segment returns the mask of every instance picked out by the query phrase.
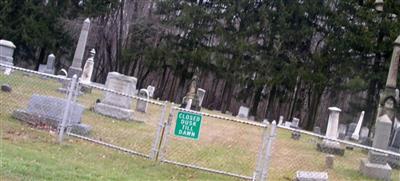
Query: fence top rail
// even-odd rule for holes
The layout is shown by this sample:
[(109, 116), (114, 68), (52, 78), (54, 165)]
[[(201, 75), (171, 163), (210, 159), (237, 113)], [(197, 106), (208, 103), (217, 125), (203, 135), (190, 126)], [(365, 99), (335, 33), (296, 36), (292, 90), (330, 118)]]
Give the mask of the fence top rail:
[(237, 119), (231, 118), (226, 117), (218, 115), (208, 113), (195, 111), (191, 110), (189, 110), (177, 107), (173, 107), (173, 109), (181, 111), (189, 112), (191, 113), (198, 114), (209, 117), (214, 118), (230, 121), (238, 123), (250, 125), (259, 127), (266, 128), (267, 126), (267, 124), (255, 122), (253, 121), (249, 121)]
[(398, 153), (391, 151), (380, 149), (372, 147), (359, 144), (344, 140), (336, 139), (327, 137), (323, 135), (322, 135), (307, 131), (294, 128), (287, 127), (282, 125), (278, 125), (277, 127), (283, 129), (291, 131), (295, 131), (303, 134), (320, 138), (345, 144), (360, 148), (369, 150), (379, 152), (396, 156), (400, 157), (400, 153)]
[(49, 74), (41, 72), (36, 71), (23, 68), (19, 67), (12, 66), (0, 63), (0, 67), (9, 68), (13, 70), (17, 70), (19, 71), (28, 73), (38, 75), (47, 77), (61, 80), (66, 80), (70, 81), (71, 79), (72, 78), (68, 78), (64, 76)]
[(131, 95), (116, 91), (103, 87), (92, 84), (90, 84), (79, 81), (79, 85), (80, 84), (90, 87), (100, 90), (112, 93), (118, 95), (127, 97), (143, 101), (156, 105), (161, 106), (165, 106), (166, 104), (166, 102), (162, 102), (154, 101), (149, 99), (143, 98), (137, 96)]

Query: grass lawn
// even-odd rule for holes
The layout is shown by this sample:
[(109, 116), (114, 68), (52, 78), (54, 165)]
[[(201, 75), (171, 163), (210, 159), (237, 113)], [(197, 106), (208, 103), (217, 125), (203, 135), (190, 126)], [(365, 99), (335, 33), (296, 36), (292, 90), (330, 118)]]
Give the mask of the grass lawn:
[[(62, 146), (57, 143), (54, 133), (33, 129), (12, 118), (11, 114), (14, 110), (26, 108), (32, 94), (44, 95), (64, 98), (66, 96), (56, 91), (62, 84), (52, 79), (44, 79), (34, 76), (28, 76), (16, 71), (10, 76), (0, 75), (0, 84), (6, 83), (11, 85), (14, 90), (10, 93), (0, 92), (1, 149), (0, 168), (1, 180), (233, 180), (234, 178), (204, 172), (192, 169), (187, 169), (168, 164), (162, 164), (139, 157), (130, 156), (126, 154), (84, 141), (68, 137)], [(256, 164), (257, 156), (262, 139), (263, 128), (204, 116), (199, 140), (191, 140), (173, 136), (174, 120), (169, 131), (168, 144), (163, 155), (165, 159), (213, 169), (221, 170), (252, 177)], [(278, 136), (274, 142), (269, 176), (270, 180), (292, 180), (297, 170), (318, 171), (327, 171), (331, 180), (369, 180), (358, 172), (360, 159), (368, 157), (366, 153), (358, 149), (352, 151), (347, 150), (343, 157), (336, 156), (334, 169), (324, 169), (325, 154), (317, 151), (315, 144), (320, 140), (303, 135), (299, 141), (291, 140), (288, 130), (278, 129)], [(86, 108), (81, 121), (94, 127), (89, 137), (149, 155), (161, 115), (161, 107), (150, 103), (146, 114), (135, 111), (134, 119), (144, 122), (134, 122), (120, 121), (91, 111), (97, 99), (102, 99), (104, 94), (100, 91), (93, 89), (92, 93), (79, 96), (77, 101)], [(393, 180), (400, 180), (400, 170), (393, 170)], [(217, 112), (203, 109), (204, 112), (221, 115)], [(132, 100), (132, 110), (136, 109), (136, 100)], [(171, 107), (169, 103), (167, 110)]]

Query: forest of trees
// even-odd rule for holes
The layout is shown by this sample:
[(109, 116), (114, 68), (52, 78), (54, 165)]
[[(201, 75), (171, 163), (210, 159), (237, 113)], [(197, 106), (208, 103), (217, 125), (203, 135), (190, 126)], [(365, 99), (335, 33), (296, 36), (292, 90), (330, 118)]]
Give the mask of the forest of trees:
[(235, 114), (241, 105), (251, 107), (251, 114), (258, 120), (267, 119), (276, 119), (281, 115), (288, 119), (292, 117), (299, 117), (303, 128), (310, 130), (315, 126), (323, 126), (327, 120), (327, 107), (337, 106), (343, 109), (341, 122), (352, 122), (362, 110), (366, 111), (365, 124), (372, 127), (379, 97), (379, 91), (383, 89), (394, 41), (400, 33), (400, 2), (395, 0), (384, 0), (384, 12), (375, 11), (373, 0), (170, 0), (0, 0), (0, 39), (7, 39), (16, 43), (17, 49), (14, 55), (16, 65), (35, 69), (46, 60), (46, 55), (51, 52), (57, 55), (57, 69), (65, 68), (70, 64), (81, 24), (84, 17), (91, 17), (92, 23), (87, 50), (95, 48), (97, 52), (95, 59), (94, 82), (104, 82), (108, 72), (115, 71), (138, 77), (138, 89), (151, 84), (157, 87), (154, 97), (179, 103), (184, 95), (195, 68), (199, 67), (201, 71), (200, 86), (207, 91), (203, 106), (212, 109), (231, 112)]

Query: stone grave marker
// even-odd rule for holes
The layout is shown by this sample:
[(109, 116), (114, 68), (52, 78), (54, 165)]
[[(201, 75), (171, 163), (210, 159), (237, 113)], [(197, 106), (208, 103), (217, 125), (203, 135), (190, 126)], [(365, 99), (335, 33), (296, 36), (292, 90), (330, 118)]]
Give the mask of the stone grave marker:
[[(147, 111), (148, 106), (148, 102), (147, 101), (138, 99), (137, 101), (136, 110), (140, 112), (146, 113)], [(149, 93), (147, 89), (141, 89), (139, 92), (138, 97), (148, 100), (149, 98)]]
[(153, 98), (155, 90), (155, 87), (150, 85), (147, 87), (148, 94), (149, 92), (149, 97)]
[(363, 110), (361, 113), (355, 129), (351, 136), (352, 139), (355, 140), (359, 140), (359, 136), (363, 120), (365, 112)]
[(204, 99), (206, 92), (204, 89), (199, 88), (197, 89), (197, 93), (199, 100), (199, 106), (202, 107), (202, 103)]
[[(132, 98), (107, 91), (104, 91), (104, 96), (103, 100), (95, 105), (94, 111), (103, 115), (122, 120), (133, 120), (133, 111), (131, 110)], [(128, 95), (131, 95), (134, 90), (136, 86), (137, 79), (134, 77), (126, 76), (117, 72), (109, 72), (107, 78), (105, 85), (107, 89)]]
[(299, 128), (299, 125), (300, 119), (299, 119), (295, 117), (292, 119), (291, 126), (289, 127), (295, 128)]
[(362, 127), (360, 133), (360, 137), (359, 135), (360, 140), (363, 140), (368, 139), (369, 132), (369, 128), (367, 127)]
[(339, 116), (341, 111), (342, 110), (336, 107), (330, 107), (329, 110), (330, 111), (327, 128), (326, 135), (329, 139), (324, 139), (322, 143), (318, 143), (317, 146), (317, 150), (326, 153), (338, 155), (343, 156), (345, 151), (345, 149), (337, 142), (330, 139), (337, 139), (338, 135)]
[(338, 131), (338, 138), (341, 139), (345, 139), (347, 128), (348, 127), (344, 124), (339, 124)]
[(353, 122), (349, 124), (346, 132), (346, 137), (349, 138), (350, 138), (356, 129), (357, 125), (358, 124)]
[(57, 58), (53, 55), (55, 54), (49, 54), (47, 60), (47, 64), (40, 64), (39, 66), (39, 70), (37, 71), (44, 73), (51, 74), (55, 74), (55, 70), (54, 66), (55, 58)]
[(284, 124), (285, 127), (290, 127), (292, 124), (292, 122), (286, 121)]
[(321, 134), (321, 128), (319, 126), (315, 126), (313, 130), (313, 132), (317, 134)]
[(244, 106), (240, 106), (237, 117), (247, 119), (248, 117), (249, 112), (249, 108)]
[(94, 57), (96, 52), (95, 49), (92, 49), (90, 52), (90, 56), (87, 60), (84, 66), (84, 67), (81, 78), (80, 79), (83, 83), (90, 84), (94, 66)]
[(11, 41), (5, 40), (1, 39), (3, 40), (0, 40), (0, 63), (3, 64), (11, 66), (15, 65), (13, 63), (13, 57), (14, 49), (17, 47)]
[[(13, 112), (13, 117), (20, 120), (32, 125), (42, 125), (44, 124), (56, 129), (62, 121), (67, 103), (68, 102), (64, 99), (54, 97), (38, 95), (34, 94), (31, 98), (28, 104), (28, 108), (25, 110), (17, 110)], [(89, 125), (81, 124), (81, 120), (84, 109), (82, 105), (75, 103), (71, 104), (71, 110), (69, 120), (69, 125), (73, 126), (77, 128), (84, 128), (86, 134), (88, 134), (91, 128)]]
[(326, 172), (320, 172), (302, 171), (297, 171), (295, 181), (328, 181), (328, 173)]
[(280, 115), (278, 125), (282, 125), (284, 120), (284, 118), (285, 117), (281, 116)]

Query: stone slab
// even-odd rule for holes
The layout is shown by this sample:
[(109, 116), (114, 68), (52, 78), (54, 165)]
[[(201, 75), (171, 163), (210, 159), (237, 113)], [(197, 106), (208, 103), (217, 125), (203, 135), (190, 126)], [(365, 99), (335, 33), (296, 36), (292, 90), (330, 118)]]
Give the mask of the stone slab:
[(71, 132), (82, 136), (87, 136), (89, 135), (91, 130), (92, 130), (92, 127), (90, 125), (84, 124), (74, 124), (76, 125), (72, 125), (71, 130)]
[(317, 143), (317, 150), (321, 152), (335, 155), (343, 156), (345, 152), (345, 148), (341, 147), (339, 144), (339, 146), (332, 144), (328, 144), (323, 142), (321, 143)]
[(100, 114), (117, 119), (131, 121), (129, 120), (133, 120), (134, 113), (132, 110), (119, 107), (107, 104), (101, 103), (97, 103), (94, 108), (94, 111)]
[(298, 181), (328, 181), (328, 173), (326, 172), (320, 172), (302, 171), (297, 171), (295, 180)]
[(387, 164), (381, 165), (383, 164), (375, 164), (370, 162), (366, 159), (362, 159), (360, 165), (360, 171), (362, 174), (371, 178), (383, 180), (391, 180), (391, 176), (392, 168)]

